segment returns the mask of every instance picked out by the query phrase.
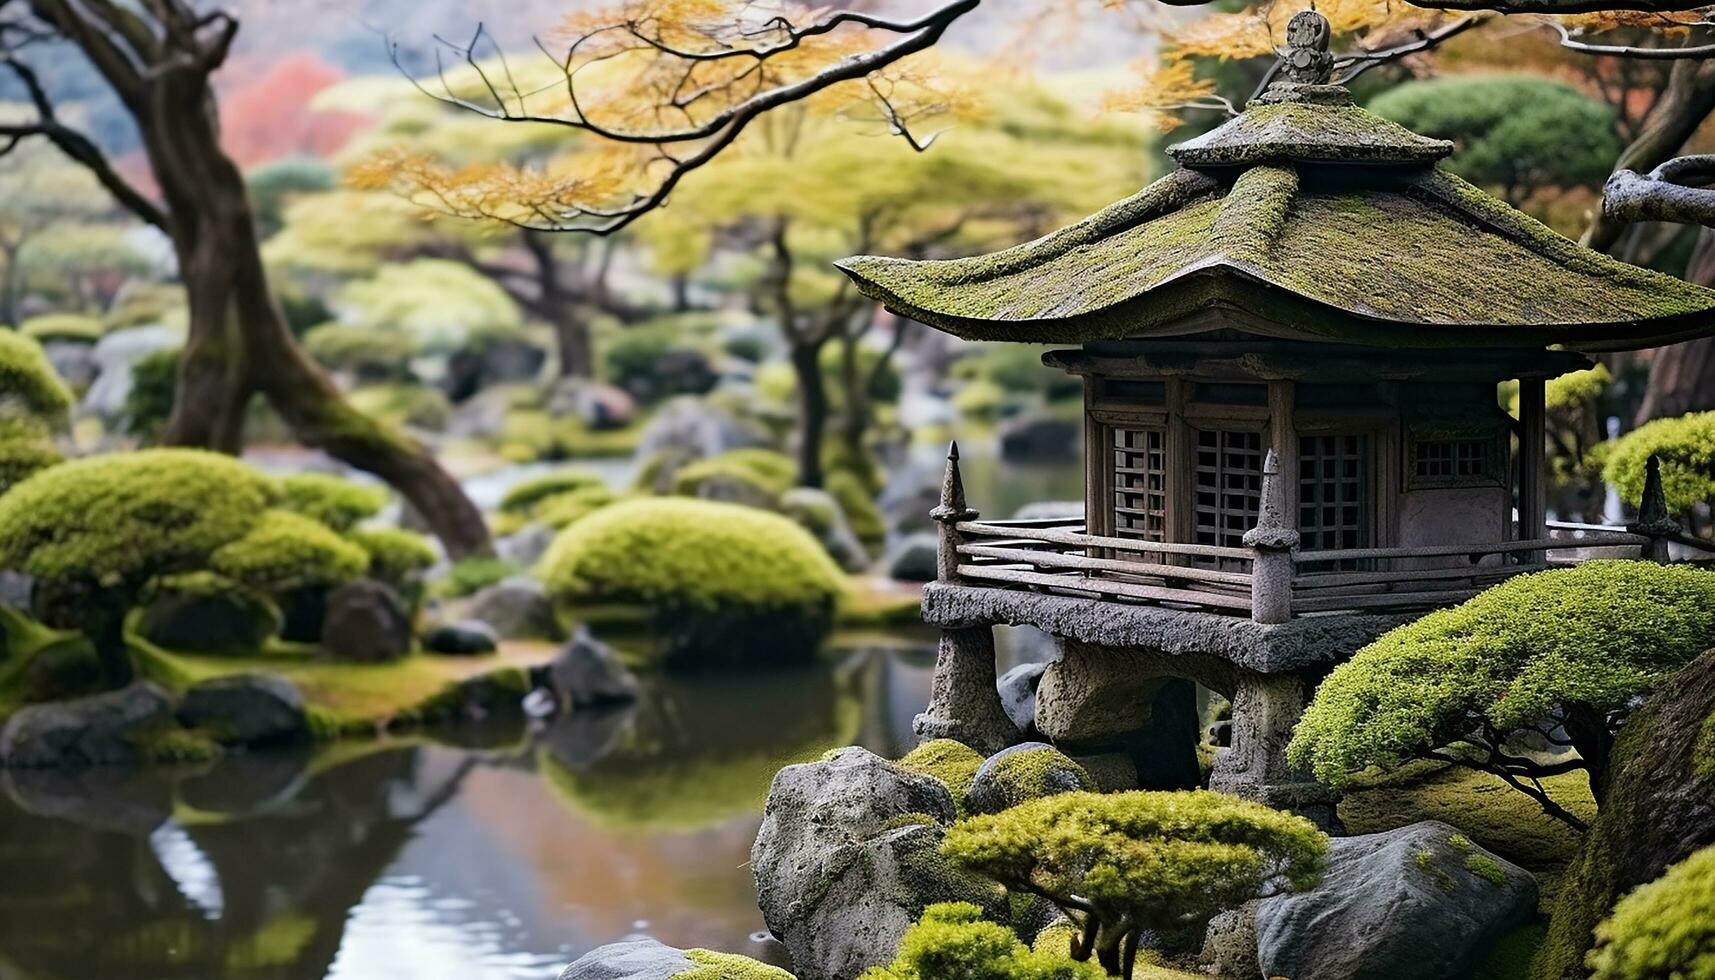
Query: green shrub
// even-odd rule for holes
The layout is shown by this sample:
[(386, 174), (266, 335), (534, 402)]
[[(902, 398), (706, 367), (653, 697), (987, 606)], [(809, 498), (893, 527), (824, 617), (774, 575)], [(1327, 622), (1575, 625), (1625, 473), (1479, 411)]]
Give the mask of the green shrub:
[(19, 333), (26, 337), (45, 343), (55, 341), (88, 343), (92, 344), (101, 339), (105, 332), (104, 324), (98, 317), (67, 313), (55, 313), (42, 315), (26, 319), (19, 325)]
[(119, 424), (122, 431), (148, 438), (156, 435), (166, 426), (176, 398), (177, 376), (181, 353), (179, 347), (154, 351), (132, 365), (132, 388), (127, 392)]
[(543, 559), (537, 573), (561, 602), (637, 604), (651, 609), (666, 628), (669, 645), (676, 650), (720, 651), (740, 656), (807, 652), (828, 628), (845, 579), (814, 538), (787, 518), (753, 509), (706, 501), (664, 498), (617, 502), (560, 532)]
[[(1647, 562), (1602, 561), (1516, 577), (1454, 608), (1438, 611), (1381, 636), (1321, 683), (1288, 748), (1289, 761), (1332, 786), (1344, 786), (1354, 774), (1374, 765), (1390, 769), (1410, 757), (1429, 755), (1455, 742), (1490, 753), (1485, 758), (1466, 751), (1458, 758), (1479, 768), (1492, 767), (1500, 747), (1492, 739), (1525, 729), (1547, 716), (1567, 712), (1600, 719), (1614, 716), (1653, 685), (1715, 643), (1715, 575), (1685, 566), (1662, 566)], [(1601, 754), (1585, 745), (1581, 751), (1587, 761)], [(1589, 737), (1573, 726), (1574, 741)]]
[(1635, 507), (1641, 502), (1648, 460), (1652, 454), (1660, 457), (1663, 488), (1669, 510), (1674, 513), (1687, 513), (1698, 504), (1715, 499), (1715, 411), (1651, 421), (1616, 440), (1607, 455), (1602, 475)]
[(1599, 364), (1591, 368), (1572, 372), (1548, 380), (1545, 385), (1545, 409), (1551, 412), (1562, 412), (1579, 409), (1604, 397), (1612, 386), (1613, 378), (1606, 365)]
[(280, 482), (283, 492), (280, 507), (319, 522), (336, 531), (348, 531), (360, 521), (377, 516), (389, 498), (386, 490), (333, 475), (317, 473), (298, 473), (284, 477)]
[(309, 354), (329, 369), (349, 372), (365, 379), (401, 379), (409, 376), (409, 362), (417, 353), (416, 345), (411, 335), (389, 328), (330, 323), (310, 329), (304, 336), (304, 346)]
[(1042, 354), (1054, 348), (1046, 346), (1008, 343), (984, 346), (978, 353), (959, 359), (953, 366), (952, 377), (962, 380), (986, 380), (1009, 392), (1039, 392), (1050, 401), (1080, 397), (1083, 389), (1081, 378), (1042, 364)]
[(993, 382), (983, 379), (963, 383), (951, 399), (952, 406), (965, 419), (976, 423), (991, 424), (1000, 421), (1008, 401), (1007, 391)]
[(592, 513), (617, 501), (620, 497), (604, 485), (598, 485), (556, 495), (543, 501), (536, 507), (535, 520), (557, 531), (566, 528)]
[(0, 412), (10, 415), (21, 415), (51, 423), (63, 418), (72, 406), (72, 394), (51, 366), (38, 341), (13, 331), (0, 329)]
[(997, 814), (966, 818), (948, 830), (941, 850), (956, 864), (993, 879), (1017, 894), (1034, 894), (1060, 907), (1080, 928), (1079, 959), (1095, 954), (1111, 973), (1119, 973), (1141, 930), (1154, 930), (1170, 941), (1196, 938), (1213, 915), (1263, 894), (1277, 882), (1301, 888), (1317, 879), (1327, 847), (1326, 838), (1306, 819), (1233, 797), (1206, 791), (1132, 792), (1112, 794), (1064, 793), (1029, 801)]
[(359, 545), (346, 540), (321, 523), (289, 510), (270, 510), (245, 535), (218, 548), (209, 557), (209, 567), (217, 573), (263, 591), (276, 593), (297, 589), (338, 585), (364, 575), (371, 558)]
[(597, 474), (579, 469), (561, 469), (541, 476), (525, 480), (512, 487), (502, 498), (499, 507), (502, 512), (529, 515), (537, 504), (550, 497), (594, 486), (605, 486), (604, 480)]
[(347, 539), (368, 554), (367, 576), (400, 588), (436, 564), (439, 558), (437, 551), (427, 538), (415, 532), (397, 528), (368, 528), (351, 531), (346, 535)]
[(4, 494), (9, 487), (40, 471), (61, 462), (63, 457), (50, 440), (41, 426), (30, 421), (0, 418), (0, 494)]
[(965, 811), (965, 798), (969, 791), (977, 771), (983, 764), (985, 757), (957, 740), (942, 738), (925, 742), (901, 759), (898, 764), (905, 769), (935, 778), (947, 786), (952, 795), (957, 810), (962, 817)]
[(446, 597), (455, 598), (467, 596), (519, 574), (520, 568), (511, 562), (497, 558), (478, 557), (464, 559), (456, 562), (451, 566), (446, 576), (435, 583), (435, 593)]
[(1104, 980), (1108, 972), (1091, 963), (1074, 961), (1065, 953), (1030, 950), (1009, 928), (984, 920), (979, 907), (966, 903), (939, 903), (926, 908), (920, 920), (905, 933), (894, 961), (886, 967), (872, 968), (860, 980)]
[(386, 423), (396, 426), (406, 426), (428, 431), (443, 431), (452, 419), (452, 405), (445, 393), (438, 388), (426, 384), (404, 383), (384, 383), (362, 387), (352, 392), (349, 397), (351, 404), (360, 411)]
[(796, 483), (797, 467), (793, 460), (784, 454), (768, 449), (748, 448), (732, 450), (688, 464), (678, 471), (674, 479), (674, 493), (683, 496), (697, 496), (704, 485), (712, 481), (736, 481), (754, 489), (759, 496), (776, 500)]
[(1715, 977), (1715, 847), (1706, 847), (1668, 869), (1660, 878), (1637, 889), (1618, 902), (1609, 918), (1596, 927), (1597, 947), (1588, 955), (1588, 964), (1594, 971), (1590, 980), (1708, 980)]

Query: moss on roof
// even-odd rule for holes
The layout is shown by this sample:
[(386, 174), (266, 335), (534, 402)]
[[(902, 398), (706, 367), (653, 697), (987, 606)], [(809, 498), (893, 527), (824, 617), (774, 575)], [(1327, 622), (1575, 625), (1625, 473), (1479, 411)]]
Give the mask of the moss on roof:
[(1310, 161), (1356, 163), (1392, 163), (1431, 162), (1450, 155), (1454, 145), (1448, 141), (1423, 137), (1398, 124), (1350, 104), (1329, 105), (1304, 102), (1280, 102), (1255, 106), (1214, 130), (1171, 147), (1167, 151), (1184, 166), (1230, 166), (1275, 161)]
[[(1182, 167), (1127, 201), (1054, 235), (988, 256), (921, 263), (861, 256), (838, 263), (864, 292), (903, 314), (965, 338), (1075, 343), (1140, 335), (1186, 312), (1185, 304), (1162, 295), (1173, 284), (1207, 276), (1246, 282), (1338, 310), (1377, 326), (1405, 325), (1413, 332), (1379, 330), (1371, 338), (1411, 346), (1469, 343), (1497, 345), (1562, 343), (1610, 348), (1652, 346), (1709, 331), (1715, 292), (1584, 249), (1455, 176), (1427, 167), (1381, 179), (1301, 180), (1308, 164), (1250, 166), (1226, 186), (1199, 171)], [(1331, 340), (1365, 341), (1331, 323), (1311, 327)]]

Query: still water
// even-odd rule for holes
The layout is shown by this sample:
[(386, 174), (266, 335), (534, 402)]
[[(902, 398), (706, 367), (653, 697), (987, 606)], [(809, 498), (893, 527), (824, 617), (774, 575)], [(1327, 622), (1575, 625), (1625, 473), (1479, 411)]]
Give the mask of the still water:
[[(653, 678), (641, 703), (619, 711), (581, 714), (532, 731), (521, 726), (436, 732), (424, 737), (233, 757), (208, 767), (0, 773), (0, 980), (300, 980), (493, 980), (550, 978), (568, 961), (594, 947), (641, 931), (672, 945), (715, 947), (780, 962), (776, 946), (764, 938), (747, 861), (775, 769), (853, 743), (895, 758), (909, 746), (911, 718), (927, 701), (933, 638), (923, 633), (843, 640), (816, 665), (741, 676)], [(1016, 639), (1006, 661), (1038, 655)]]

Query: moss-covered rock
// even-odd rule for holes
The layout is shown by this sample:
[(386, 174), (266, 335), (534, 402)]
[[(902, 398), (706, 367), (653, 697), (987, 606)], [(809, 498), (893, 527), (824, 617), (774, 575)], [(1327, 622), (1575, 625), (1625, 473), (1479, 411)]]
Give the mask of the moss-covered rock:
[(556, 470), (547, 474), (522, 481), (507, 491), (501, 499), (499, 507), (500, 512), (528, 516), (536, 505), (549, 498), (570, 492), (605, 485), (604, 481), (598, 474), (585, 470), (569, 468)]
[(1611, 916), (1596, 928), (1597, 946), (1589, 957), (1593, 980), (1656, 980), (1660, 978), (1703, 980), (1715, 976), (1715, 847), (1706, 848), (1668, 869), (1662, 877), (1637, 889), (1619, 902)]
[(959, 817), (965, 816), (965, 800), (977, 772), (985, 762), (982, 755), (964, 744), (952, 739), (934, 739), (924, 743), (899, 760), (898, 766), (907, 770), (934, 777), (949, 789)]
[(387, 502), (387, 492), (382, 488), (363, 484), (333, 475), (317, 473), (297, 473), (282, 478), (280, 482), (283, 492), (281, 507), (320, 522), (336, 531), (347, 531), (363, 520), (376, 516)]
[(1067, 792), (1098, 791), (1097, 783), (1082, 766), (1047, 743), (1025, 743), (1004, 749), (986, 760), (973, 775), (965, 806), (973, 813), (998, 813), (1027, 801)]
[(702, 949), (690, 949), (685, 952), (685, 957), (696, 965), (692, 970), (674, 975), (674, 980), (794, 980), (793, 975), (780, 968), (765, 964), (745, 956)]
[(680, 664), (766, 660), (805, 655), (829, 629), (845, 578), (812, 537), (785, 517), (722, 503), (679, 499), (625, 501), (600, 510), (560, 533), (542, 561), (537, 572), (558, 600), (571, 605), (618, 603), (639, 605), (652, 610), (666, 635), (665, 659)]
[(210, 571), (171, 576), (156, 584), (154, 597), (135, 622), (134, 630), (150, 642), (169, 650), (212, 653), (254, 653), (283, 627), (283, 615), (277, 605), (253, 589)]
[(673, 492), (678, 495), (770, 507), (795, 483), (797, 467), (790, 457), (772, 450), (753, 448), (732, 450), (688, 464), (678, 471), (674, 479)]
[(1626, 892), (1661, 876), (1667, 868), (1715, 842), (1715, 766), (1708, 765), (1708, 741), (1700, 736), (1715, 717), (1715, 651), (1707, 652), (1664, 682), (1621, 730), (1615, 744), (1604, 801), (1576, 861), (1567, 871), (1551, 913), (1549, 931), (1531, 966), (1532, 980), (1583, 980), (1585, 952), (1593, 945), (1594, 930)]

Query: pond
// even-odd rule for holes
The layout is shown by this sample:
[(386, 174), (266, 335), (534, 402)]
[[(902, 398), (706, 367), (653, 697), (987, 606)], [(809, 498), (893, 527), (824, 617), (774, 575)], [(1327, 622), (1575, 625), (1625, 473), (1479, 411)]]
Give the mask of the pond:
[[(617, 711), (582, 713), (531, 729), (518, 725), (430, 732), (419, 738), (337, 743), (317, 749), (232, 756), (210, 767), (0, 773), (0, 978), (80, 980), (109, 976), (235, 980), (552, 978), (563, 964), (590, 949), (641, 931), (675, 946), (720, 948), (787, 965), (765, 934), (747, 864), (773, 771), (852, 743), (895, 758), (909, 748), (911, 719), (927, 702), (934, 636), (920, 632), (841, 638), (816, 665), (749, 675), (651, 678), (640, 703)], [(1004, 663), (1040, 655), (1040, 648), (1018, 634), (1002, 638)]]

